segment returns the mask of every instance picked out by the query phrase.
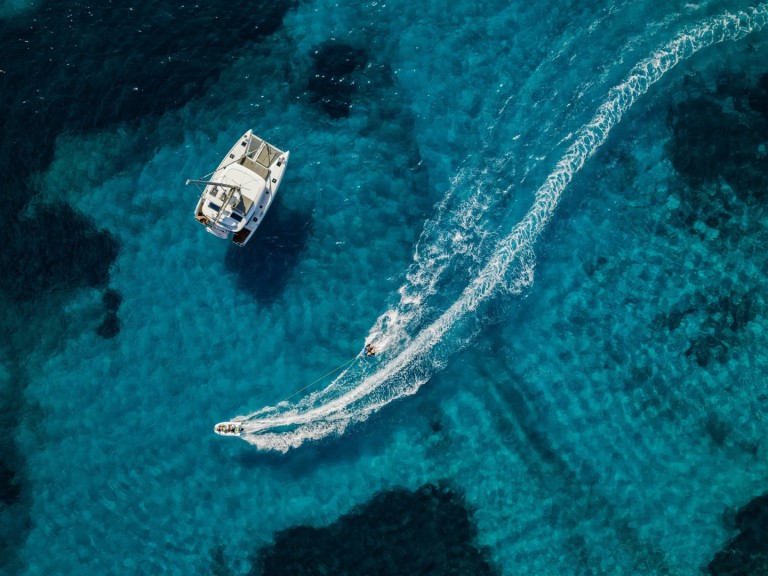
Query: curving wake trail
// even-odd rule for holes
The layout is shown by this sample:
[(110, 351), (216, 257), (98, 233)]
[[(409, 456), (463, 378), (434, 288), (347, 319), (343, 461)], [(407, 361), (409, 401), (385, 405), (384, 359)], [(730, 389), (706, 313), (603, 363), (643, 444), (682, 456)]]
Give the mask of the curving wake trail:
[[(458, 322), (471, 314), (478, 306), (500, 290), (519, 292), (533, 281), (533, 245), (552, 216), (564, 191), (574, 176), (607, 138), (610, 131), (641, 96), (668, 71), (703, 48), (728, 40), (736, 41), (768, 24), (768, 5), (763, 4), (733, 14), (728, 13), (704, 20), (678, 35), (635, 66), (622, 83), (612, 88), (592, 119), (580, 129), (575, 138), (546, 180), (536, 191), (534, 203), (525, 215), (499, 243), (497, 248), (455, 301), (426, 326), (411, 336), (408, 329), (425, 316), (419, 310), (421, 300), (434, 290), (440, 276), (446, 268), (445, 262), (418, 256), (421, 251), (429, 252), (434, 246), (417, 247), (414, 264), (408, 275), (409, 283), (400, 288), (400, 303), (379, 317), (366, 341), (374, 339), (384, 352), (374, 364), (361, 361), (346, 370), (325, 389), (309, 395), (294, 404), (285, 402), (233, 419), (242, 423), (246, 433), (242, 438), (261, 449), (286, 451), (307, 441), (342, 433), (350, 424), (364, 420), (371, 414), (395, 399), (415, 393), (446, 360), (453, 353), (468, 343), (469, 338), (448, 342), (444, 337)], [(507, 278), (513, 268), (515, 276)]]

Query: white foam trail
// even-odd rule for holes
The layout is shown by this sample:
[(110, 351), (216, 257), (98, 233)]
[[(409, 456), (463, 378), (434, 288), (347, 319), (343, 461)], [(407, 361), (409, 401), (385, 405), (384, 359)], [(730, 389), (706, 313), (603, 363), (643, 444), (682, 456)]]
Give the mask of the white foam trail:
[[(641, 96), (668, 71), (703, 48), (728, 40), (737, 40), (764, 27), (768, 19), (768, 6), (760, 5), (753, 8), (708, 19), (680, 34), (635, 66), (623, 82), (610, 90), (606, 99), (589, 122), (583, 126), (552, 172), (536, 192), (534, 203), (524, 217), (501, 242), (486, 264), (464, 290), (459, 298), (433, 322), (411, 339), (404, 337), (403, 324), (398, 321), (399, 310), (390, 310), (381, 316), (372, 330), (378, 332), (381, 341), (388, 342), (390, 349), (379, 365), (357, 364), (343, 373), (326, 389), (312, 394), (294, 404), (283, 403), (237, 419), (242, 420), (248, 433), (244, 438), (258, 448), (285, 451), (304, 442), (343, 432), (349, 424), (365, 420), (369, 415), (395, 399), (415, 393), (440, 366), (447, 354), (434, 354), (433, 349), (443, 342), (450, 352), (462, 347), (465, 343), (447, 343), (442, 340), (449, 330), (502, 287), (518, 292), (532, 280), (532, 260), (528, 258), (533, 244), (551, 218), (564, 190), (589, 157), (604, 143), (610, 131)], [(431, 269), (427, 266), (425, 280), (415, 279), (413, 285), (427, 292), (435, 286), (431, 274), (439, 276), (443, 270), (439, 265)], [(401, 296), (401, 308), (422, 294), (417, 292)], [(510, 281), (505, 276), (514, 262), (519, 266), (518, 275)]]
[[(382, 350), (406, 344), (408, 340), (408, 328), (417, 324), (431, 310), (429, 298), (437, 293), (440, 281), (458, 258), (468, 258), (478, 263), (474, 247), (491, 233), (484, 226), (486, 213), (491, 209), (494, 200), (482, 185), (490, 172), (498, 172), (512, 160), (511, 156), (495, 160), (492, 167), (477, 168), (469, 165), (469, 160), (478, 158), (485, 163), (490, 156), (488, 142), (482, 148), (466, 158), (458, 173), (451, 181), (451, 186), (445, 195), (435, 207), (435, 216), (426, 222), (414, 250), (413, 261), (406, 274), (407, 282), (398, 289), (399, 303), (392, 307), (379, 317), (366, 338), (366, 342), (376, 340), (378, 347)], [(504, 115), (507, 102), (497, 112), (492, 123), (486, 127), (489, 134), (493, 133)], [(456, 198), (456, 191), (471, 192), (463, 198)]]

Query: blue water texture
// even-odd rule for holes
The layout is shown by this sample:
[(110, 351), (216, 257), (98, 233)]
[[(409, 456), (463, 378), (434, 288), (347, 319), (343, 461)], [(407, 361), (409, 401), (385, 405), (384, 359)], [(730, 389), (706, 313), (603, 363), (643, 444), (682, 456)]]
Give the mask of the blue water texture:
[[(0, 572), (7, 574), (415, 574), (672, 575), (768, 573), (765, 533), (742, 563), (739, 510), (768, 491), (766, 242), (768, 238), (768, 5), (724, 0), (652, 2), (645, 0), (440, 2), (391, 0), (223, 3), (189, 6), (167, 3), (90, 5), (19, 1), (0, 2), (3, 201), (0, 367)], [(183, 182), (210, 173), (239, 136), (249, 128), (291, 156), (275, 203), (253, 240), (243, 249), (209, 235), (192, 217), (197, 191)], [(301, 538), (297, 526), (312, 531), (313, 555), (264, 556), (280, 538)], [(363, 537), (365, 526), (387, 526), (398, 525), (396, 543)], [(415, 527), (435, 524), (454, 538), (434, 547)], [(243, 423), (243, 438), (218, 437), (212, 426), (233, 419)], [(340, 555), (359, 542), (351, 568), (328, 568)], [(408, 544), (429, 560), (403, 569)], [(457, 569), (451, 553), (470, 550), (461, 558), (484, 559)], [(371, 359), (359, 354), (368, 341), (379, 349)], [(711, 562), (728, 557), (732, 573)]]

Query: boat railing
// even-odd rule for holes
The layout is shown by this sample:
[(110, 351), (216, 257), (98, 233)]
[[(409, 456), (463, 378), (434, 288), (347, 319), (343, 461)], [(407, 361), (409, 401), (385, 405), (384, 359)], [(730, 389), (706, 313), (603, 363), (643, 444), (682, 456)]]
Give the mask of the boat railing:
[(227, 206), (235, 193), (240, 190), (239, 186), (228, 185), (224, 184), (230, 188), (229, 192), (226, 194), (224, 200), (221, 201), (222, 204), (214, 219), (209, 222), (208, 226), (212, 227), (219, 223), (224, 214), (224, 211)]

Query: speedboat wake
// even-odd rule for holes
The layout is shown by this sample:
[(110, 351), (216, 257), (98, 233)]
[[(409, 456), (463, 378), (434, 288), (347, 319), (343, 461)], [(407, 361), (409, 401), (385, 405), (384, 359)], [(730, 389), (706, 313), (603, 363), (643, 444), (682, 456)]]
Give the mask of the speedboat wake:
[(447, 214), (438, 210), (438, 216), (427, 224), (414, 254), (414, 262), (408, 272), (407, 281), (399, 290), (400, 300), (377, 319), (365, 342), (375, 341), (379, 353), (376, 362), (356, 362), (346, 369), (324, 389), (310, 394), (295, 402), (283, 402), (231, 420), (243, 429), (238, 435), (260, 449), (285, 452), (306, 442), (342, 433), (352, 424), (362, 421), (390, 402), (415, 393), (458, 350), (470, 343), (475, 332), (481, 328), (479, 321), (470, 322), (474, 329), (462, 328), (460, 337), (444, 338), (462, 319), (470, 319), (481, 304), (502, 290), (512, 293), (523, 291), (533, 280), (533, 245), (555, 212), (563, 192), (585, 163), (606, 140), (611, 130), (634, 103), (670, 70), (703, 48), (726, 41), (735, 41), (763, 28), (768, 20), (768, 6), (760, 5), (737, 13), (728, 13), (704, 20), (681, 33), (635, 65), (621, 83), (611, 89), (591, 120), (580, 128), (573, 141), (535, 194), (534, 202), (522, 219), (498, 242), (497, 247), (472, 277), (456, 300), (449, 305), (425, 315), (425, 300), (438, 289), (438, 284), (448, 269), (457, 243), (478, 233), (478, 219), (466, 222), (460, 219), (469, 212), (483, 214), (482, 206), (467, 206)]

